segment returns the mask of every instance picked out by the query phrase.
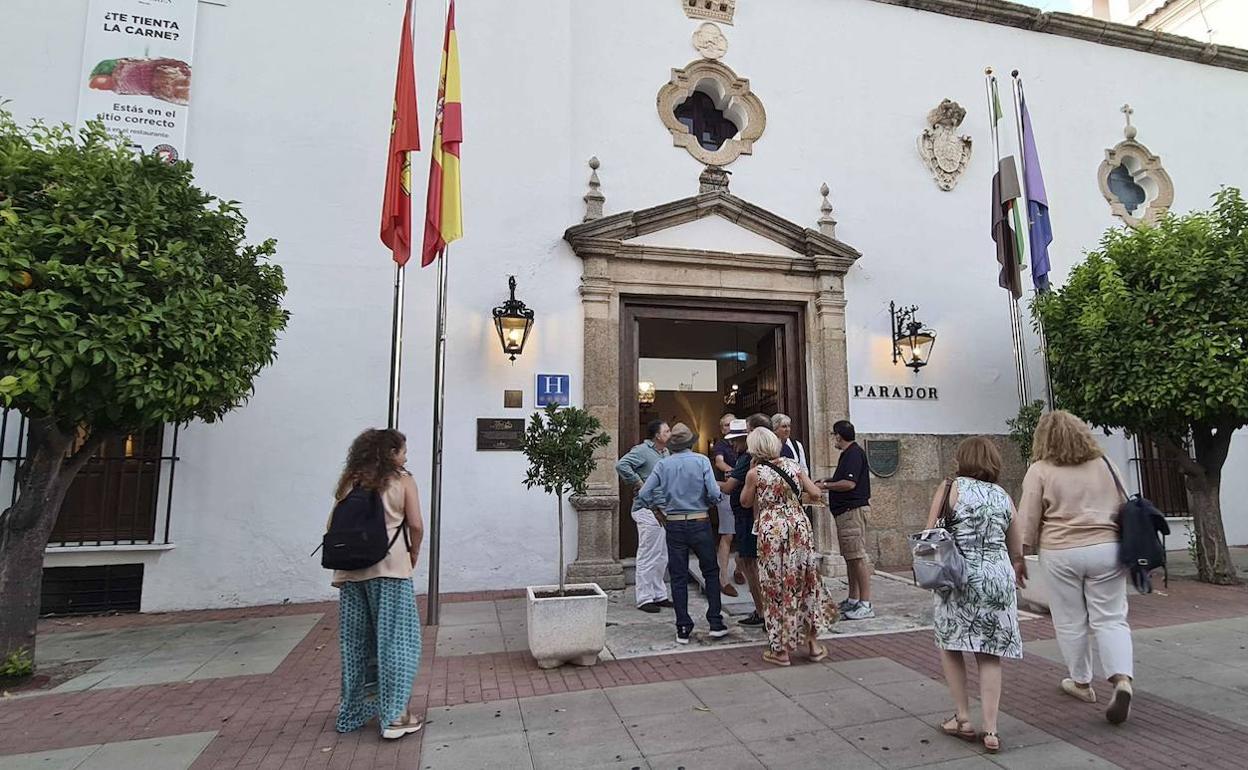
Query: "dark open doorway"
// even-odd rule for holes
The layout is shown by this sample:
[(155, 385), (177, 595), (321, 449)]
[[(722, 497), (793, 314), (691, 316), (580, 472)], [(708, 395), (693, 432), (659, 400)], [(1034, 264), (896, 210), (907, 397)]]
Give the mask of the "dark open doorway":
[[(621, 314), (620, 407), (620, 452), (625, 452), (644, 438), (644, 426), (653, 419), (685, 423), (700, 434), (695, 450), (706, 454), (718, 436), (718, 420), (726, 411), (742, 418), (756, 412), (788, 414), (793, 420), (795, 436), (807, 443), (804, 357), (805, 344), (802, 306), (773, 303), (673, 298), (666, 300), (624, 298)], [(629, 558), (636, 554), (637, 536), (630, 515), (634, 490), (620, 484), (620, 558)], [(653, 399), (643, 397), (643, 381), (653, 386)]]

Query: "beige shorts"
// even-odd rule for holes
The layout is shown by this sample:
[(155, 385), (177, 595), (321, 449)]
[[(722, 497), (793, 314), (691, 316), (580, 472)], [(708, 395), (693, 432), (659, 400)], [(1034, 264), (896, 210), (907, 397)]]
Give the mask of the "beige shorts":
[(834, 517), (839, 546), (842, 557), (847, 561), (866, 558), (867, 554), (865, 534), (866, 534), (866, 517), (870, 510), (869, 506), (856, 507)]

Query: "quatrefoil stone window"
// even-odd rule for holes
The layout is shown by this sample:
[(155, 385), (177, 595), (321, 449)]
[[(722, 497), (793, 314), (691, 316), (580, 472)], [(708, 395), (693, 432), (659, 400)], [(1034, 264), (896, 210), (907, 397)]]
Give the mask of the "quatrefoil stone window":
[(762, 103), (750, 89), (749, 80), (739, 77), (729, 67), (718, 61), (703, 59), (691, 63), (682, 69), (673, 69), (671, 80), (660, 89), (657, 99), (658, 116), (672, 135), (674, 145), (685, 148), (695, 159), (706, 165), (723, 166), (746, 154), (752, 154), (754, 142), (760, 138), (765, 128), (766, 116)]
[(1147, 147), (1135, 140), (1137, 130), (1130, 122), (1131, 108), (1125, 105), (1122, 110), (1127, 116), (1127, 124), (1124, 131), (1126, 139), (1106, 152), (1106, 157), (1098, 171), (1098, 180), (1101, 191), (1111, 208), (1111, 213), (1132, 228), (1153, 224), (1172, 206), (1174, 195), (1173, 184), (1159, 157), (1150, 152)]

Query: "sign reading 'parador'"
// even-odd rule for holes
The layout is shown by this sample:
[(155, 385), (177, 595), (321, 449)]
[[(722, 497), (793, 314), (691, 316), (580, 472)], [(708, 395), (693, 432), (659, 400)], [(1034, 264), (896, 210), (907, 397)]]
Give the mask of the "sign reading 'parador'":
[(937, 400), (938, 396), (937, 388), (933, 386), (901, 386), (882, 384), (875, 385), (853, 385), (853, 398), (878, 399), (909, 400)]

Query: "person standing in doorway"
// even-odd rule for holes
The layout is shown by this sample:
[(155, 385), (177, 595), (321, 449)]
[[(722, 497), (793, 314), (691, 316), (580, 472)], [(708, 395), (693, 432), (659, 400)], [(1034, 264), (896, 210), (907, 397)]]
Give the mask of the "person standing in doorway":
[(1117, 512), (1123, 501), (1121, 474), (1103, 452), (1086, 424), (1069, 412), (1058, 410), (1043, 415), (1036, 428), (1032, 453), (1033, 461), (1024, 478), (1020, 508), (1024, 544), (1039, 548), (1039, 560), (1047, 575), (1052, 621), (1069, 676), (1060, 682), (1061, 691), (1088, 704), (1097, 702), (1092, 686), (1094, 649), (1098, 652), (1102, 673), (1115, 688), (1105, 718), (1115, 725), (1128, 719), (1133, 695), (1133, 642), (1128, 622), (1127, 573), (1118, 560)]
[[(738, 597), (738, 591), (729, 579), (731, 573), (729, 569), (732, 543), (735, 532), (735, 520), (729, 495), (723, 495), (718, 505), (718, 533), (717, 556), (722, 585), (721, 590), (725, 596)], [(737, 452), (728, 436), (732, 424), (736, 419), (734, 414), (727, 413), (722, 416), (719, 424), (721, 437), (713, 446), (711, 452), (711, 460), (716, 480), (721, 483), (732, 471), (737, 459)], [(743, 574), (738, 582), (744, 582)]]
[(805, 449), (801, 442), (792, 437), (792, 420), (788, 415), (777, 413), (771, 417), (772, 424), (771, 429), (781, 441), (781, 457), (792, 459), (797, 462), (803, 473), (808, 475), (810, 471)]
[(865, 451), (857, 444), (855, 427), (848, 420), (840, 420), (833, 424), (833, 443), (841, 453), (833, 477), (820, 483), (820, 487), (829, 491), (829, 507), (834, 517), (841, 554), (847, 565), (849, 589), (848, 597), (839, 607), (845, 620), (860, 620), (876, 617), (870, 599), (870, 582), (871, 568), (866, 549), (866, 524), (871, 496), (869, 467)]
[(677, 643), (689, 644), (694, 623), (688, 613), (689, 553), (695, 552), (705, 583), (705, 593), (708, 605), (706, 617), (710, 626), (709, 637), (720, 638), (729, 634), (721, 613), (720, 579), (708, 509), (718, 504), (722, 495), (707, 457), (689, 450), (698, 441), (698, 435), (680, 422), (671, 428), (669, 446), (672, 454), (657, 462), (636, 499), (645, 509), (652, 509), (665, 528), (676, 620)]
[[(635, 569), (637, 609), (656, 614), (665, 606), (672, 606), (664, 576), (668, 566), (668, 553), (663, 528), (653, 513), (635, 496), (631, 513), (638, 532), (638, 544)], [(647, 437), (642, 443), (635, 446), (617, 462), (615, 468), (620, 478), (633, 489), (635, 495), (640, 491), (658, 462), (669, 455), (667, 445), (672, 431), (664, 420), (653, 420), (647, 426)]]
[(731, 474), (720, 486), (723, 491), (729, 495), (734, 514), (738, 566), (744, 572), (756, 610), (748, 617), (738, 622), (741, 626), (760, 626), (765, 624), (762, 612), (765, 598), (760, 586), (757, 563), (758, 555), (758, 539), (756, 533), (754, 511), (751, 507), (742, 505), (741, 493), (753, 461), (746, 446), (749, 432), (760, 427), (770, 427), (771, 421), (766, 414), (757, 413), (744, 420), (734, 420), (728, 435), (737, 447), (738, 457)]
[[(351, 493), (370, 492), (382, 507), (390, 545), (381, 561), (360, 569), (334, 571), (331, 582), (339, 591), (339, 636), (341, 660), (341, 697), (334, 729), (341, 733), (353, 732), (375, 717), (384, 739), (397, 739), (421, 729), (422, 721), (408, 710), (408, 703), (422, 656), (421, 623), (411, 576), (417, 561), (423, 537), (423, 523), (417, 486), (405, 468), (407, 447), (404, 435), (395, 429), (368, 429), (353, 441), (335, 492), (335, 508)], [(369, 659), (376, 658), (378, 670), (378, 691), (375, 698), (366, 697)]]

